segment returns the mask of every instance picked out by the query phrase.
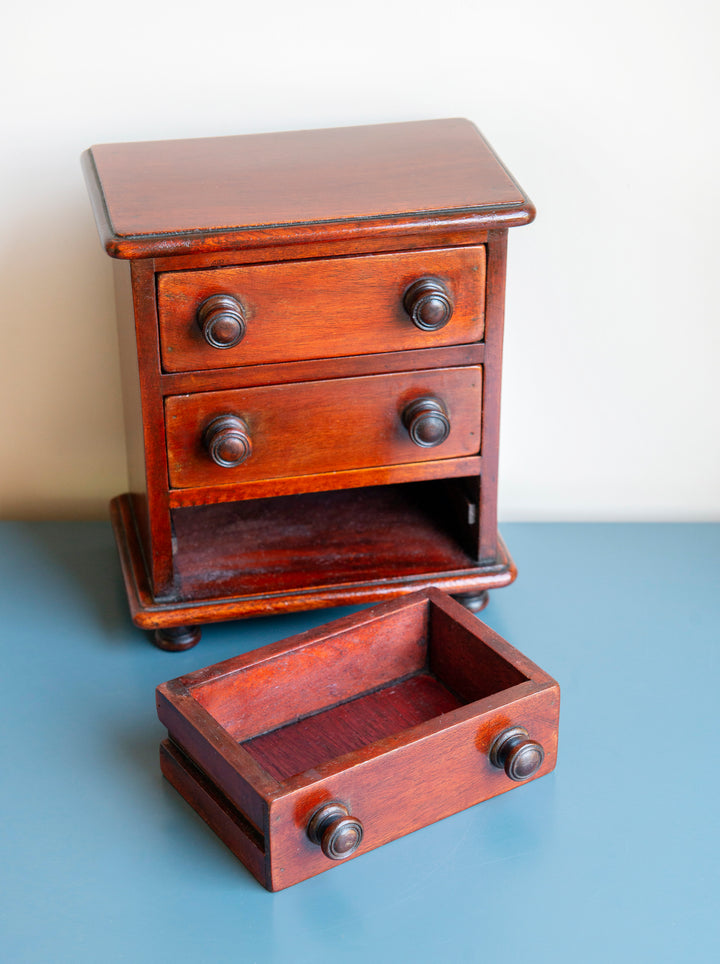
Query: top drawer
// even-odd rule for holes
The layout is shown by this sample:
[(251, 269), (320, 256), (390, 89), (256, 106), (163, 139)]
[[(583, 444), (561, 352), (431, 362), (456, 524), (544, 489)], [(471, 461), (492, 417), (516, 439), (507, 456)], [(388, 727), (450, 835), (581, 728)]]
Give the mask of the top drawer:
[(485, 246), (454, 248), (166, 273), (158, 275), (158, 298), (162, 363), (165, 371), (173, 372), (216, 369), (246, 365), (465, 344), (484, 338)]

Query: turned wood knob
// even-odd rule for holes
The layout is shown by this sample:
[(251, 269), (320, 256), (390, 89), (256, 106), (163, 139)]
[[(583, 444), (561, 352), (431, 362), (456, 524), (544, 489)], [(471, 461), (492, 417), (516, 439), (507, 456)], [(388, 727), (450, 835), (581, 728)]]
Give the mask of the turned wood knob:
[(206, 448), (211, 458), (219, 467), (236, 467), (246, 461), (252, 453), (252, 442), (246, 422), (238, 416), (227, 414), (213, 419), (205, 430), (203, 440)]
[(406, 311), (416, 326), (424, 331), (435, 331), (445, 326), (449, 321), (453, 312), (453, 304), (446, 286), (437, 279), (428, 277), (419, 279), (410, 286), (405, 293), (403, 303)]
[(450, 433), (450, 421), (445, 406), (439, 399), (429, 396), (425, 396), (415, 400), (406, 406), (403, 412), (403, 422), (413, 442), (420, 447), (432, 447), (442, 444)]
[(197, 321), (205, 340), (212, 348), (225, 349), (233, 347), (239, 343), (245, 335), (246, 327), (244, 311), (240, 302), (234, 297), (224, 294), (219, 294), (206, 299), (200, 306), (197, 312)]
[(347, 807), (337, 801), (322, 806), (314, 812), (308, 824), (307, 833), (310, 840), (320, 846), (326, 857), (333, 860), (342, 860), (353, 854), (359, 846), (363, 837), (363, 827), (361, 821), (350, 815)]
[(520, 726), (514, 726), (503, 731), (495, 740), (490, 750), (489, 756), (491, 764), (500, 769), (504, 769), (507, 776), (512, 780), (519, 782), (527, 779), (537, 772), (544, 759), (544, 750), (541, 744), (529, 738), (527, 728)]

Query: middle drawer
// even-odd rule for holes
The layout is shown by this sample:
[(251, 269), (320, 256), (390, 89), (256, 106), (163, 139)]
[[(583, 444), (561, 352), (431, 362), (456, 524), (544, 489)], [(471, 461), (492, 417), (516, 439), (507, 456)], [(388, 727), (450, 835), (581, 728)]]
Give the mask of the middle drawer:
[(469, 367), (316, 381), (169, 397), (166, 401), (166, 419), (169, 478), (171, 488), (185, 488), (342, 471), (350, 469), (463, 457), (480, 452), (482, 367)]

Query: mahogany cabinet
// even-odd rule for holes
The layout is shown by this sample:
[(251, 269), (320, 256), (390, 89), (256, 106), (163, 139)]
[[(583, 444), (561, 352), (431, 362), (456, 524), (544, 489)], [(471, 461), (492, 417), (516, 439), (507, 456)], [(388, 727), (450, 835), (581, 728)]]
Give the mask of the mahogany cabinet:
[(170, 737), (161, 744), (161, 767), (166, 777), (262, 884), (277, 891), (552, 770), (556, 760), (560, 693), (556, 682), (445, 593), (431, 589), (377, 606), (300, 635), (186, 675), (157, 688), (157, 709)]
[(157, 645), (174, 650), (194, 645), (203, 622), (306, 608), (389, 599), (430, 586), (441, 587), (478, 611), (491, 589), (511, 583), (516, 571), (496, 529), (498, 437), (507, 231), (535, 216), (531, 203), (469, 121), (452, 119), (316, 131), (95, 146), (82, 159), (101, 239), (115, 266), (130, 489), (110, 507), (132, 615), (137, 626), (155, 630)]

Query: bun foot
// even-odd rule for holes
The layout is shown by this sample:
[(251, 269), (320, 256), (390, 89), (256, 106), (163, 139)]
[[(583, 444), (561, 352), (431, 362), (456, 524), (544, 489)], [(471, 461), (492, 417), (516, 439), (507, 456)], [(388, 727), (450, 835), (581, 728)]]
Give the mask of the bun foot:
[(488, 603), (489, 599), (489, 594), (487, 589), (479, 592), (457, 594), (453, 597), (472, 613), (478, 613), (484, 609)]
[(153, 638), (154, 644), (159, 648), (166, 651), (181, 651), (189, 649), (195, 646), (199, 641), (201, 637), (201, 628), (194, 626), (181, 626), (177, 627), (168, 627), (155, 630)]

